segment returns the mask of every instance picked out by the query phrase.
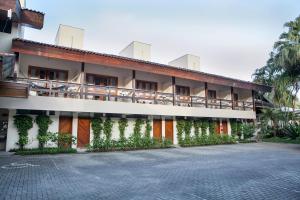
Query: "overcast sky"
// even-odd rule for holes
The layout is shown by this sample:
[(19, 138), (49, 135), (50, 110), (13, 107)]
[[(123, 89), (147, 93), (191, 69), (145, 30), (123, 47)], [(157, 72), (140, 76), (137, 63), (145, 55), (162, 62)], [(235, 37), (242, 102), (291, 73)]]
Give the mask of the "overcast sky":
[(255, 69), (264, 65), (272, 48), (273, 44), (284, 30), (283, 25), (286, 21), (294, 20), (300, 13), (300, 0), (205, 0), (164, 0), (72, 0), (27, 0), (27, 8), (45, 12), (45, 21), (43, 30), (27, 28), (25, 32), (25, 38), (42, 42), (53, 43), (59, 24), (65, 24), (85, 29), (85, 36), (84, 49), (105, 53), (117, 54), (128, 44), (134, 40), (152, 44), (152, 61), (166, 64), (171, 60), (188, 53), (200, 56), (201, 70), (207, 72), (245, 80), (251, 80), (251, 75)]

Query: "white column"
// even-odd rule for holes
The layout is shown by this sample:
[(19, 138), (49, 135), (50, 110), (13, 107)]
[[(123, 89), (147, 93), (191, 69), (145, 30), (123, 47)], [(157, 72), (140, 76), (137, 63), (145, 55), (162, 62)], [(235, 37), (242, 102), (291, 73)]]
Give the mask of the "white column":
[(173, 117), (173, 140), (174, 144), (178, 144), (177, 134), (177, 130), (176, 125), (177, 124), (176, 117)]
[(150, 124), (152, 128), (151, 129), (150, 133), (150, 137), (153, 138), (153, 116), (150, 116), (149, 114), (148, 119), (149, 121), (150, 119)]
[[(77, 138), (78, 124), (78, 113), (73, 113), (73, 117), (72, 130), (72, 136)], [(76, 148), (77, 146), (77, 144), (73, 144), (72, 143), (72, 148)], [(77, 141), (75, 142), (77, 143)]]
[(162, 117), (162, 138), (165, 138), (165, 117)]
[(228, 135), (231, 136), (231, 130), (232, 132), (231, 128), (231, 124), (229, 119), (227, 119), (227, 125), (228, 131)]
[(19, 148), (18, 147), (16, 144), (17, 141), (18, 143), (19, 136), (16, 127), (14, 125), (14, 118), (13, 118), (16, 114), (16, 110), (9, 110), (8, 119), (7, 137), (6, 142), (6, 151), (8, 151), (15, 148)]

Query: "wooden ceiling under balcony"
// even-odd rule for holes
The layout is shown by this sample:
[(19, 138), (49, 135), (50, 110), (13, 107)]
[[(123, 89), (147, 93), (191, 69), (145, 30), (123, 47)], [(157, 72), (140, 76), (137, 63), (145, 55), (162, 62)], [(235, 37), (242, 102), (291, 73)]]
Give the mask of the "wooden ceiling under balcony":
[(265, 92), (269, 92), (273, 89), (268, 86), (257, 84), (250, 82), (240, 80), (207, 73), (183, 69), (184, 68), (177, 68), (167, 65), (157, 63), (134, 59), (118, 56), (76, 49), (47, 44), (28, 40), (20, 39), (14, 39), (12, 45), (12, 51), (17, 52), (23, 54), (47, 57), (48, 58), (60, 59), (65, 60), (78, 62), (94, 64), (117, 68), (127, 69), (146, 72), (150, 73), (163, 75), (171, 77), (173, 76), (179, 78), (196, 81), (202, 82), (206, 82), (211, 84), (222, 85), (231, 87), (247, 89), (257, 91)]

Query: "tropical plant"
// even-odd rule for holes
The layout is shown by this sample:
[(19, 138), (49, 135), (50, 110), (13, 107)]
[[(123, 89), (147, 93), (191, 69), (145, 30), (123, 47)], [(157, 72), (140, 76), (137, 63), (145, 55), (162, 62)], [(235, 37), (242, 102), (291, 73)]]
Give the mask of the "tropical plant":
[(255, 132), (255, 125), (252, 123), (243, 123), (241, 126), (242, 132), (245, 140), (246, 139), (253, 137), (253, 136)]
[(286, 136), (294, 140), (295, 139), (298, 137), (300, 137), (300, 125), (296, 123), (291, 124), (287, 125), (284, 129)]
[(198, 138), (199, 140), (200, 134), (201, 122), (202, 121), (198, 119), (193, 121), (194, 129), (194, 134), (197, 140)]
[(188, 120), (188, 119), (184, 121), (185, 125), (184, 123), (184, 127), (185, 139), (184, 137), (185, 143), (189, 143), (191, 139), (191, 131), (193, 123), (192, 120)]
[(35, 120), (35, 121), (39, 128), (38, 133), (39, 146), (40, 148), (44, 148), (44, 146), (49, 139), (49, 137), (47, 133), (48, 131), (49, 125), (53, 122), (50, 118), (49, 116), (45, 115), (38, 115)]
[(183, 143), (183, 137), (185, 122), (183, 119), (179, 119), (179, 121), (178, 119), (176, 123), (177, 135), (178, 142), (179, 144)]
[(65, 149), (70, 148), (71, 144), (76, 144), (76, 137), (72, 136), (72, 134), (71, 133), (67, 133), (57, 132), (56, 133), (48, 132), (49, 140), (50, 140), (55, 143), (57, 143), (57, 145), (59, 148), (63, 148)]
[(19, 138), (18, 144), (21, 150), (23, 150), (25, 145), (28, 143), (28, 130), (32, 128), (33, 126), (33, 121), (32, 117), (25, 115), (18, 115), (14, 116), (14, 124), (18, 130)]
[(112, 134), (113, 122), (110, 117), (107, 117), (104, 122), (103, 125), (103, 132), (105, 136), (105, 140), (108, 144), (111, 140)]

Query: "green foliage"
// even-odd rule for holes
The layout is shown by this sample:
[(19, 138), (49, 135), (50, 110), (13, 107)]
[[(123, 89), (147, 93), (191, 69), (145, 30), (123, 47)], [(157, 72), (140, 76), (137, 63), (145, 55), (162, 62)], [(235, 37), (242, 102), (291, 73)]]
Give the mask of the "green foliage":
[(112, 134), (113, 120), (112, 122), (111, 118), (107, 117), (109, 118), (106, 118), (103, 124), (103, 134), (104, 132), (106, 142), (109, 142), (111, 140)]
[(299, 58), (300, 50), (300, 15), (295, 20), (289, 22), (284, 25), (287, 29), (287, 32), (282, 33), (279, 38), (279, 41), (275, 42), (273, 51), (270, 55), (270, 57), (265, 66), (262, 67), (256, 70), (254, 74), (253, 74), (255, 82), (269, 85), (274, 87), (274, 91), (269, 96), (273, 104), (277, 107), (291, 107), (295, 108), (296, 101), (299, 90), (300, 72), (300, 56)]
[(95, 140), (99, 140), (101, 136), (101, 133), (103, 129), (103, 122), (102, 118), (93, 118), (91, 122), (91, 126), (93, 131), (94, 139)]
[(185, 124), (185, 121), (182, 119), (178, 120), (177, 119), (176, 127), (177, 131), (177, 135), (178, 143), (181, 144), (183, 143), (183, 136)]
[(184, 123), (185, 123), (184, 126), (185, 140), (184, 138), (185, 142), (185, 143), (189, 143), (191, 139), (191, 131), (193, 123), (192, 120), (185, 120)]
[(216, 130), (217, 122), (215, 121), (210, 120), (208, 126), (209, 130), (209, 134), (212, 135), (212, 134), (216, 134)]
[(201, 133), (202, 135), (206, 135), (207, 131), (208, 126), (209, 128), (209, 123), (207, 119), (201, 119)]
[(145, 137), (147, 138), (151, 138), (150, 133), (151, 135), (152, 125), (151, 127), (151, 122), (148, 118), (146, 121), (145, 133)]
[(223, 135), (212, 134), (208, 135), (202, 135), (198, 138), (194, 137), (192, 137), (189, 143), (184, 142), (180, 144), (182, 147), (197, 146), (211, 145), (226, 144), (232, 144), (236, 143), (236, 140), (232, 137), (227, 135)]
[(47, 132), (48, 132), (49, 125), (53, 122), (50, 118), (49, 116), (45, 115), (38, 115), (35, 120), (35, 121), (39, 128), (38, 133), (39, 146), (40, 148), (44, 148), (44, 146), (49, 139)]
[(142, 134), (141, 132), (142, 124), (145, 122), (141, 119), (139, 118), (135, 120), (134, 128), (132, 136), (129, 138), (131, 139), (135, 142), (132, 142), (137, 146), (139, 146), (141, 141)]
[(244, 138), (244, 139), (248, 139), (252, 137), (253, 137), (253, 136), (255, 132), (255, 125), (251, 123), (244, 123), (240, 126), (242, 126), (242, 131)]
[(68, 148), (47, 148), (39, 149), (41, 148), (38, 148), (34, 149), (28, 149), (18, 150), (14, 153), (17, 155), (31, 155), (48, 154), (52, 154), (69, 153), (76, 153), (77, 151), (76, 149)]
[(126, 140), (125, 135), (126, 126), (127, 128), (128, 126), (128, 120), (126, 118), (122, 118), (118, 121), (119, 135), (120, 141), (124, 141)]
[(14, 124), (16, 127), (18, 131), (19, 137), (18, 145), (20, 146), (20, 149), (24, 149), (24, 147), (28, 142), (28, 130), (32, 128), (33, 126), (33, 121), (32, 117), (25, 115), (18, 115), (14, 116)]
[(71, 133), (59, 133), (61, 132), (54, 133), (48, 132), (48, 136), (50, 141), (57, 143), (57, 145), (59, 148), (63, 148), (65, 149), (70, 148), (71, 144), (76, 144), (76, 137), (72, 136)]
[(200, 133), (201, 123), (202, 125), (201, 120), (198, 119), (193, 121), (194, 129), (194, 134), (196, 138), (199, 138), (200, 137)]
[(242, 129), (242, 122), (238, 121), (234, 119), (230, 121), (231, 127), (231, 135), (235, 137), (236, 136), (240, 137), (239, 138), (241, 137)]
[(290, 139), (294, 140), (298, 137), (300, 137), (300, 125), (296, 123), (291, 124), (287, 125), (284, 129), (284, 131), (287, 137), (292, 138)]

